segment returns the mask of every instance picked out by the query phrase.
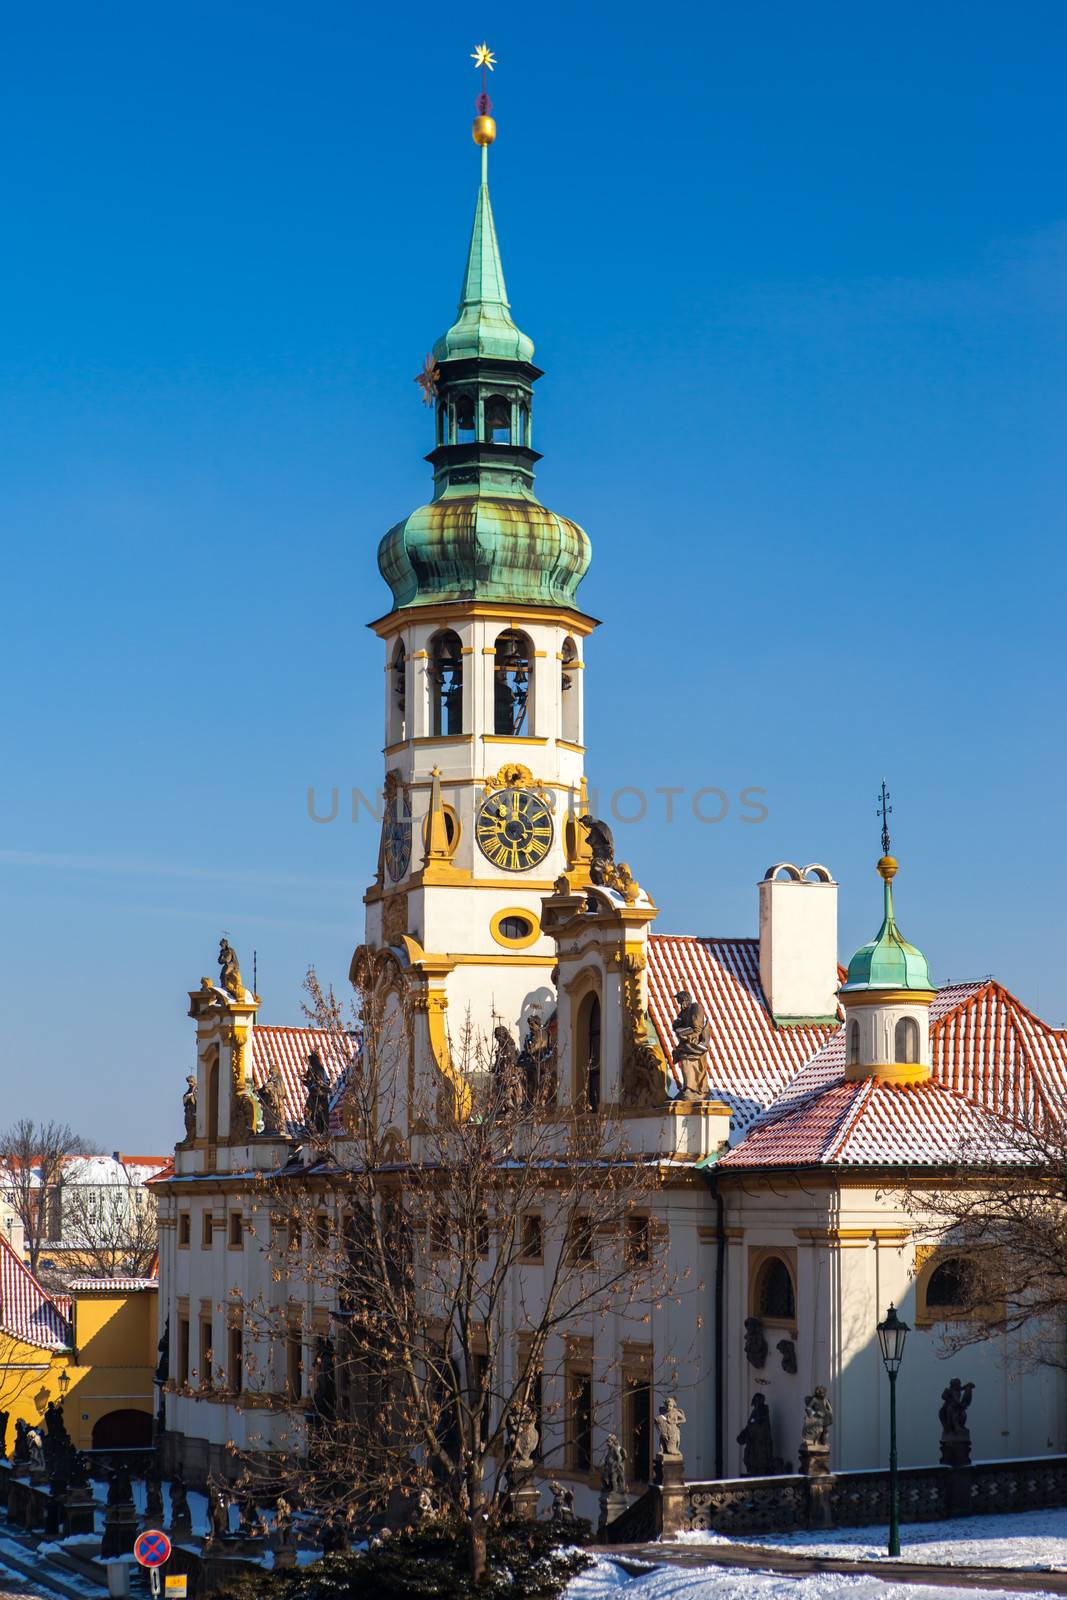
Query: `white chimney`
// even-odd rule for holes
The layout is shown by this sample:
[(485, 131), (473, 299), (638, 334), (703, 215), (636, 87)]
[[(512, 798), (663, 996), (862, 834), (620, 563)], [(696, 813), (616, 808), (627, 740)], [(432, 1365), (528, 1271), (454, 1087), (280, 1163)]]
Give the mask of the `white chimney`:
[(759, 934), (761, 982), (770, 1012), (778, 1020), (832, 1019), (837, 1015), (839, 980), (837, 962), (837, 885), (826, 868), (816, 863), (800, 868), (790, 863), (777, 863), (768, 868), (759, 885)]

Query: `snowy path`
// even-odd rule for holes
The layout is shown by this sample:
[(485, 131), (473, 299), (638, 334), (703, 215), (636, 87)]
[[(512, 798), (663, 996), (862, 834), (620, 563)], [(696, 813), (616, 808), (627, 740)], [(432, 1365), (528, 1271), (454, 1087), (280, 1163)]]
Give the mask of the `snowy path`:
[[(708, 1596), (718, 1600), (974, 1600), (978, 1590), (962, 1588), (928, 1587), (916, 1584), (889, 1583), (873, 1577), (820, 1574), (803, 1578), (723, 1569), (663, 1567), (632, 1577), (608, 1559), (599, 1558), (593, 1568), (571, 1580), (565, 1592), (565, 1600), (704, 1600)], [(1005, 1591), (982, 1590), (983, 1600), (1008, 1600)], [(1009, 1600), (1021, 1600), (1017, 1590)]]
[[(904, 1525), (901, 1530), (901, 1560), (927, 1564), (980, 1567), (1007, 1567), (1049, 1571), (1067, 1571), (1067, 1510), (1039, 1510)], [(749, 1535), (737, 1540), (713, 1533), (682, 1534), (672, 1542), (693, 1545), (719, 1545), (742, 1544), (747, 1547), (866, 1560), (886, 1558), (886, 1526), (882, 1524), (868, 1527), (760, 1536)]]

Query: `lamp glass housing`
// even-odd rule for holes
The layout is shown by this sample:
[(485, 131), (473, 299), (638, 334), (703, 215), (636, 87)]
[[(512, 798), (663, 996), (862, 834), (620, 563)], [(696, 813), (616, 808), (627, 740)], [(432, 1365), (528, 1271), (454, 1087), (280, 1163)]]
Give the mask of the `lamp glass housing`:
[(877, 1325), (877, 1333), (883, 1362), (887, 1372), (895, 1375), (899, 1369), (903, 1356), (906, 1337), (910, 1330), (909, 1325), (899, 1318), (894, 1305), (890, 1305), (886, 1318)]

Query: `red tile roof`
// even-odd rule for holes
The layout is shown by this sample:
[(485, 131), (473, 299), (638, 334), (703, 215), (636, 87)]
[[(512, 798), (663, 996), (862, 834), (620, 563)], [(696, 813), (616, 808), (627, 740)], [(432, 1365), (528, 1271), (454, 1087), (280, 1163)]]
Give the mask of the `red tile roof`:
[(768, 1166), (783, 1167), (822, 1165), (902, 1167), (1008, 1163), (1019, 1160), (1019, 1146), (1001, 1122), (966, 1098), (931, 1080), (917, 1085), (895, 1085), (871, 1078), (848, 1083), (839, 1077), (835, 1083), (773, 1108), (719, 1164), (726, 1169)]
[(302, 1129), (305, 1101), (303, 1077), (308, 1057), (313, 1050), (318, 1052), (331, 1084), (335, 1088), (355, 1057), (356, 1045), (352, 1035), (310, 1028), (258, 1025), (251, 1029), (251, 1068), (253, 1083), (257, 1089), (266, 1082), (276, 1062), (285, 1087), (287, 1132), (297, 1137)]
[(708, 1076), (713, 1095), (731, 1107), (735, 1134), (747, 1128), (837, 1030), (837, 1024), (777, 1025), (769, 1011), (760, 980), (758, 939), (650, 935), (648, 959), (649, 1010), (668, 1062), (676, 1039), (671, 1025), (677, 1013), (674, 993), (685, 988), (705, 1009), (712, 1031)]
[(55, 1304), (5, 1239), (0, 1234), (0, 1333), (47, 1350), (63, 1349), (71, 1345), (71, 1329)]

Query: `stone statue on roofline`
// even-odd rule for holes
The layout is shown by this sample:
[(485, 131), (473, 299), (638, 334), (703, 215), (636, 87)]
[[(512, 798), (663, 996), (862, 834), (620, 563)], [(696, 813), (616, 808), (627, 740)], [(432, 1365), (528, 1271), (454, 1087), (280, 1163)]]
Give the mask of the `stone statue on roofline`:
[(285, 1136), (285, 1089), (279, 1068), (275, 1061), (266, 1082), (259, 1088), (258, 1095), (262, 1112), (262, 1133), (268, 1136)]
[(182, 1102), (185, 1130), (185, 1142), (191, 1142), (195, 1140), (197, 1132), (197, 1099), (198, 1091), (196, 1074), (189, 1074), (186, 1079), (187, 1086), (182, 1098)]
[(711, 1029), (706, 1013), (688, 991), (683, 989), (676, 993), (675, 999), (679, 1009), (672, 1026), (677, 1042), (672, 1053), (672, 1060), (682, 1073), (684, 1097), (693, 1099), (706, 1098), (709, 1092), (706, 1063), (711, 1041)]
[(590, 880), (596, 886), (609, 886), (615, 873), (615, 850), (613, 837), (610, 827), (603, 821), (584, 813), (578, 820), (581, 826), (585, 829), (591, 853), (589, 870)]
[(601, 1483), (603, 1491), (608, 1494), (620, 1494), (625, 1492), (626, 1484), (626, 1466), (623, 1448), (617, 1435), (613, 1433), (607, 1436), (604, 1459), (601, 1465)]
[(305, 1110), (304, 1123), (308, 1134), (315, 1142), (324, 1143), (329, 1139), (330, 1117), (330, 1098), (329, 1081), (320, 1056), (316, 1050), (308, 1055), (304, 1076), (305, 1098)]
[(224, 936), (220, 941), (218, 961), (220, 968), (220, 987), (238, 1001), (244, 1000), (244, 988), (236, 954)]
[(493, 1099), (497, 1116), (520, 1110), (523, 1104), (523, 1087), (519, 1066), (519, 1053), (509, 1028), (499, 1024), (493, 1031), (494, 1050), (490, 1071)]
[(669, 1395), (654, 1418), (659, 1438), (659, 1457), (681, 1458), (681, 1427), (686, 1421), (686, 1415), (673, 1395)]

